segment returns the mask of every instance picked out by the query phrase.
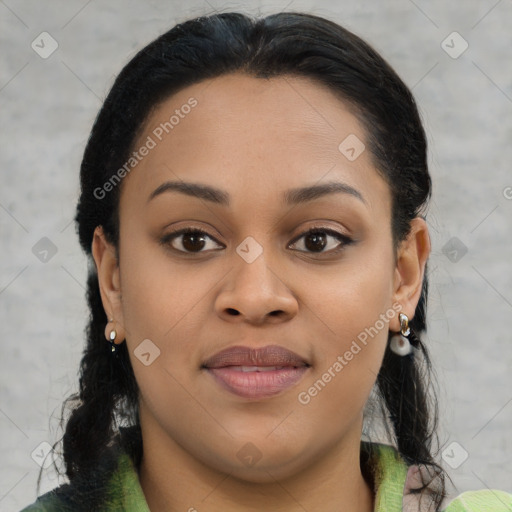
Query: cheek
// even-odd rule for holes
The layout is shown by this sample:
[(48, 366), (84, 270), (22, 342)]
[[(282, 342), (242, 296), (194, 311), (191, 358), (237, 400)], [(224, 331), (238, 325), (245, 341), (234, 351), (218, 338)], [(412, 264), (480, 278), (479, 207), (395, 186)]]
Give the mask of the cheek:
[[(199, 364), (197, 355), (205, 330), (205, 326), (212, 314), (208, 293), (223, 276), (227, 270), (185, 262), (176, 264), (155, 242), (143, 238), (139, 241), (128, 236), (121, 250), (120, 262), (123, 316), (126, 333), (126, 341), (135, 375), (143, 397), (147, 403), (161, 402), (160, 410), (190, 409), (190, 395), (184, 392), (183, 384), (189, 392), (197, 393), (194, 380)], [(138, 357), (149, 352), (150, 356)], [(162, 389), (169, 392), (162, 394)]]
[(129, 239), (121, 249), (120, 267), (121, 277), (123, 313), (127, 336), (127, 342), (132, 344), (145, 338), (153, 339), (157, 343), (161, 343), (181, 327), (182, 322), (193, 317), (197, 308), (201, 307), (204, 297), (215, 277), (211, 272), (201, 270), (199, 265), (195, 266), (189, 263), (175, 264), (155, 242), (141, 236), (139, 243), (135, 238)]
[(193, 269), (186, 272), (174, 265), (161, 249), (153, 242), (128, 236), (121, 250), (120, 265), (122, 292), (122, 305), (127, 344), (133, 369), (143, 402), (155, 417), (160, 417), (169, 423), (168, 428), (174, 432), (173, 419), (178, 418), (178, 428), (185, 416), (190, 419), (202, 413), (195, 408), (190, 393), (195, 391), (190, 385), (191, 347), (200, 325), (200, 317), (205, 314), (203, 297), (210, 287), (203, 274)]
[(319, 289), (316, 298), (312, 298), (312, 314), (308, 322), (316, 327), (314, 373), (303, 383), (297, 393), (297, 401), (304, 410), (305, 415), (338, 426), (349, 418), (355, 418), (366, 402), (378, 374), (388, 339), (389, 321), (398, 313), (391, 307), (392, 274), (392, 253), (390, 248), (388, 254), (382, 250), (378, 258), (362, 251), (354, 261), (349, 263)]
[(310, 426), (315, 431), (320, 424), (325, 440), (337, 439), (341, 432), (346, 431), (350, 426), (362, 420), (362, 414), (366, 403), (377, 378), (387, 342), (388, 330), (386, 324), (379, 319), (379, 312), (370, 321), (370, 316), (357, 318), (352, 316), (350, 326), (345, 328), (345, 334), (339, 337), (334, 343), (324, 344), (321, 359), (309, 379), (305, 380), (296, 391), (295, 398), (298, 418), (302, 418), (301, 424)]
[[(311, 316), (310, 323), (315, 322), (325, 335), (331, 340), (323, 345), (323, 353), (333, 354), (348, 349), (352, 341), (358, 338), (364, 342), (365, 334), (369, 328), (373, 334), (372, 338), (377, 336), (373, 326), (386, 338), (389, 325), (380, 319), (382, 314), (395, 315), (394, 310), (390, 309), (393, 283), (392, 260), (391, 250), (372, 253), (368, 250), (361, 250), (351, 254), (335, 271), (319, 280), (318, 277), (303, 275), (304, 283), (318, 282), (320, 286), (312, 287), (317, 292), (309, 292)], [(304, 292), (304, 296), (308, 297), (308, 292)]]

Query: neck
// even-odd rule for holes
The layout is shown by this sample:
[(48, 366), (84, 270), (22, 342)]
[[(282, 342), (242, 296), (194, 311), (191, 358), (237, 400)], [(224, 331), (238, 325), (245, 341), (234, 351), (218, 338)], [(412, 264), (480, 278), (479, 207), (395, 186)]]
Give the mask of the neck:
[[(303, 470), (283, 479), (271, 478), (271, 482), (261, 483), (248, 482), (237, 478), (235, 469), (232, 473), (222, 473), (196, 459), (160, 429), (146, 428), (142, 421), (143, 455), (139, 472), (140, 482), (150, 509), (168, 512), (180, 511), (199, 512), (251, 512), (265, 510), (284, 512), (302, 510), (321, 510), (325, 512), (337, 512), (341, 509), (347, 512), (373, 512), (374, 496), (370, 485), (363, 477), (360, 466), (360, 430), (349, 439), (343, 439), (338, 445), (330, 447)], [(273, 472), (267, 471), (267, 476)]]

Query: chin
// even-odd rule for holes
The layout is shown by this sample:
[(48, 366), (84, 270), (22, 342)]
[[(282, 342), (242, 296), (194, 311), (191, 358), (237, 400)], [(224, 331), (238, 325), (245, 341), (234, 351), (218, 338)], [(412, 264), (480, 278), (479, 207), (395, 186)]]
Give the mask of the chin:
[(250, 440), (245, 436), (231, 443), (235, 449), (231, 453), (213, 454), (212, 466), (217, 470), (231, 475), (231, 477), (243, 482), (254, 483), (273, 483), (277, 480), (282, 480), (293, 476), (310, 465), (304, 449), (298, 441), (291, 438), (286, 439), (269, 439), (267, 430), (260, 438), (254, 436)]
[(261, 468), (258, 470), (254, 468), (250, 470), (246, 468), (236, 468), (232, 473), (230, 477), (242, 483), (253, 484), (274, 484), (278, 481), (282, 481), (294, 476), (299, 471), (291, 469), (285, 470), (281, 467), (273, 467), (269, 469), (265, 468)]
[(281, 459), (277, 457), (264, 457), (250, 467), (248, 464), (238, 462), (232, 466), (229, 472), (232, 478), (242, 482), (258, 484), (275, 484), (276, 481), (281, 481), (294, 476), (306, 467), (306, 463), (297, 459), (296, 453), (294, 459)]

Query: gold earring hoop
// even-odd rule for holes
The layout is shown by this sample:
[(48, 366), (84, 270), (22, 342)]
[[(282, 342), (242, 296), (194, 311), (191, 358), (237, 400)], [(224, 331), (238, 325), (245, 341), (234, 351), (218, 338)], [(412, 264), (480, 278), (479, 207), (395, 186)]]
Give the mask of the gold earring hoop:
[(400, 332), (395, 334), (391, 337), (390, 344), (390, 350), (396, 354), (400, 356), (406, 356), (412, 352), (412, 347), (408, 337), (410, 334), (409, 320), (406, 314), (400, 313), (399, 316), (400, 328)]

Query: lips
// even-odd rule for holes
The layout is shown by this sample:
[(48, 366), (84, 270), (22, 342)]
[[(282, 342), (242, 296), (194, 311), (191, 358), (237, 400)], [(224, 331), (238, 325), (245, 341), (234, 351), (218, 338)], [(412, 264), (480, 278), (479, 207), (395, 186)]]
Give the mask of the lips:
[(253, 348), (242, 346), (236, 346), (228, 348), (219, 352), (205, 361), (202, 366), (223, 388), (240, 397), (254, 399), (269, 397), (276, 395), (296, 384), (307, 371), (310, 365), (306, 359), (291, 351), (277, 345), (270, 345), (262, 348)]
[(275, 366), (284, 367), (292, 367), (309, 366), (306, 360), (295, 353), (280, 346), (276, 345), (269, 345), (261, 348), (253, 348), (242, 346), (236, 346), (230, 347), (219, 352), (205, 361), (203, 366), (209, 368), (220, 368), (230, 366), (246, 366), (269, 367)]

